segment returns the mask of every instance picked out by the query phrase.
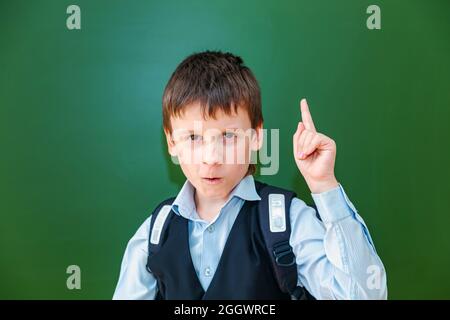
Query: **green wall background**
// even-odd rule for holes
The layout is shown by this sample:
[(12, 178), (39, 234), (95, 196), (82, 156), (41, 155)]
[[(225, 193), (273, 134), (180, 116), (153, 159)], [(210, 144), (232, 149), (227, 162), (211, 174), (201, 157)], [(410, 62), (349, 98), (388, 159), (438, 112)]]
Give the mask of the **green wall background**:
[[(171, 164), (166, 154), (161, 125), (161, 95), (169, 76), (179, 62), (188, 54), (207, 49), (220, 49), (241, 55), (257, 76), (261, 84), (266, 128), (281, 128), (281, 161), (278, 175), (258, 177), (264, 181), (296, 190), (300, 197), (310, 202), (310, 194), (294, 163), (291, 151), (292, 135), (300, 118), (298, 104), (301, 97), (307, 96), (318, 129), (336, 140), (338, 147), (336, 175), (367, 223), (388, 273), (389, 299), (450, 298), (450, 191), (449, 148), (450, 126), (450, 1), (405, 0), (391, 1), (199, 1), (23, 1), (1, 0), (0, 9), (0, 299), (110, 299), (113, 293), (126, 243), (160, 200), (176, 194), (184, 179), (178, 167)], [(70, 31), (66, 28), (66, 9), (71, 3), (81, 6), (82, 29)], [(372, 3), (381, 7), (382, 30), (368, 30), (366, 9)], [(68, 290), (66, 268), (73, 263), (81, 267), (81, 290)]]

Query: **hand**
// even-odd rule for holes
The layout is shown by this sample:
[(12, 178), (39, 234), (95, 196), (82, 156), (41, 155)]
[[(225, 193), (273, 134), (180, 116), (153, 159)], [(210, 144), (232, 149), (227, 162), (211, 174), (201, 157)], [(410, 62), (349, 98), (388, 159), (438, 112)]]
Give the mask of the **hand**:
[(296, 163), (299, 169), (312, 193), (319, 193), (327, 191), (339, 186), (334, 174), (334, 169), (336, 154), (336, 142), (323, 134), (317, 132), (307, 103), (306, 99), (302, 99), (300, 105), (302, 122), (299, 122), (297, 129), (293, 137), (293, 150)]

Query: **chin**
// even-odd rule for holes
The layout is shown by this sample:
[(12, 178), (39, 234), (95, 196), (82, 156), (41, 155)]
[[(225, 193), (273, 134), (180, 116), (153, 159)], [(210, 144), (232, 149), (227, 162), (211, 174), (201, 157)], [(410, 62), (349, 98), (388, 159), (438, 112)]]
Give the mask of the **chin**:
[(222, 198), (227, 196), (229, 192), (227, 192), (226, 188), (223, 186), (218, 186), (214, 185), (210, 186), (211, 185), (205, 185), (201, 183), (199, 188), (203, 196), (205, 196), (211, 198)]

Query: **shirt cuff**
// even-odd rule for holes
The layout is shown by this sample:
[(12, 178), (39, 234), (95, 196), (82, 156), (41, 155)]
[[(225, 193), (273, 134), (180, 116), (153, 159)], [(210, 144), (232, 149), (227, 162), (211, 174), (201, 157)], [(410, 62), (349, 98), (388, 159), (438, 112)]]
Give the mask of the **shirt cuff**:
[(340, 220), (344, 219), (352, 215), (352, 210), (355, 214), (357, 212), (355, 208), (346, 195), (340, 183), (338, 186), (332, 189), (325, 192), (319, 193), (310, 193), (317, 207), (318, 212), (321, 218), (324, 223), (333, 223)]

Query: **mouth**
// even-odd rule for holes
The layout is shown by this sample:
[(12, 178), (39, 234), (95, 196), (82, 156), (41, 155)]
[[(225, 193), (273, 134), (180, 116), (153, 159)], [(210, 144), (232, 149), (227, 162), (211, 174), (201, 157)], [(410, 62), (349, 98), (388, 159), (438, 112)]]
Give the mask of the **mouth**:
[(213, 185), (221, 183), (223, 180), (223, 178), (215, 177), (209, 178), (205, 177), (201, 179), (203, 180), (202, 181), (206, 182), (208, 184)]

